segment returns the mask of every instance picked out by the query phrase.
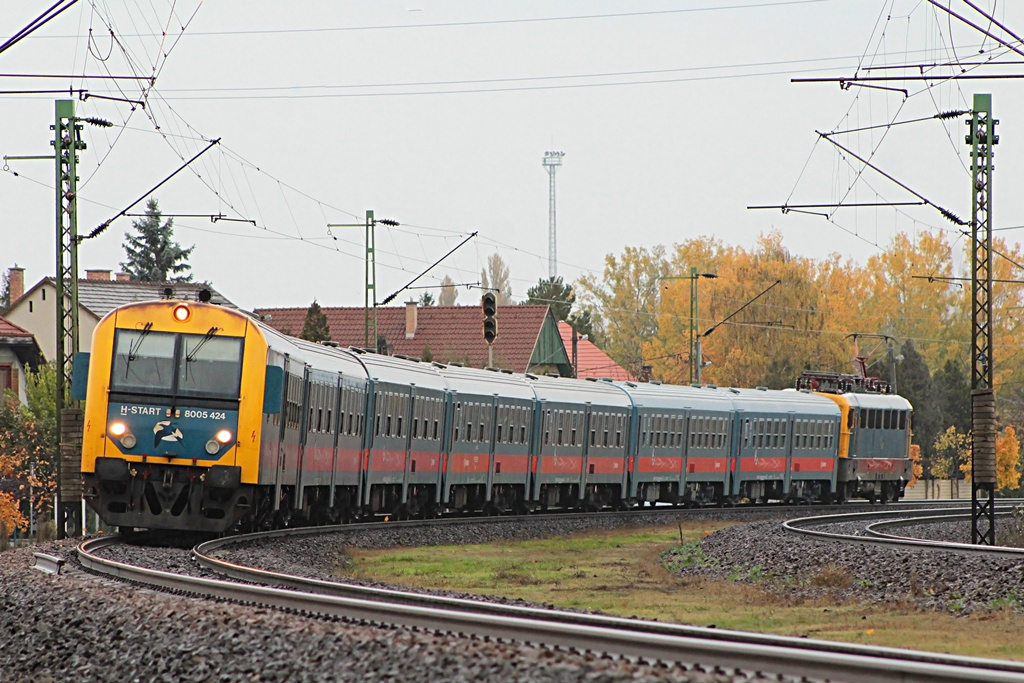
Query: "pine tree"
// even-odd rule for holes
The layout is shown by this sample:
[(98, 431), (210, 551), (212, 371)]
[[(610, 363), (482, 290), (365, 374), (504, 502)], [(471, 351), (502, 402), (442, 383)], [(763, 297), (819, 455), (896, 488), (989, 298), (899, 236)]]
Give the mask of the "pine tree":
[(934, 444), (946, 426), (942, 422), (941, 410), (936, 400), (934, 384), (925, 360), (916, 349), (912, 340), (907, 340), (902, 349), (904, 358), (899, 368), (899, 393), (911, 403), (914, 411), (913, 424), (914, 442), (920, 445), (925, 458), (930, 458), (935, 451)]
[(191, 266), (186, 262), (195, 246), (184, 249), (177, 243), (173, 241), (173, 219), (169, 219), (161, 225), (162, 216), (156, 199), (151, 197), (147, 201), (145, 217), (132, 223), (137, 234), (126, 233), (124, 246), (127, 256), (127, 261), (120, 264), (132, 280), (156, 282), (170, 281), (177, 282), (188, 282), (192, 281)]
[(424, 291), (421, 295), (418, 301), (418, 305), (421, 307), (434, 306), (436, 302), (433, 293), (429, 291)]
[(968, 377), (961, 364), (952, 359), (948, 359), (942, 369), (933, 374), (933, 383), (939, 416), (940, 428), (955, 426), (960, 433), (968, 433), (972, 428), (970, 388)]
[(540, 279), (537, 284), (527, 290), (527, 299), (522, 303), (529, 304), (549, 305), (556, 318), (561, 321), (567, 321), (576, 298), (572, 286), (564, 283), (562, 277), (557, 276), (553, 278)]
[(5, 271), (0, 278), (0, 315), (5, 314), (10, 306), (10, 284), (9, 271)]
[(308, 309), (305, 318), (300, 338), (306, 340), (314, 342), (320, 342), (330, 340), (331, 336), (327, 318), (321, 307), (315, 299)]

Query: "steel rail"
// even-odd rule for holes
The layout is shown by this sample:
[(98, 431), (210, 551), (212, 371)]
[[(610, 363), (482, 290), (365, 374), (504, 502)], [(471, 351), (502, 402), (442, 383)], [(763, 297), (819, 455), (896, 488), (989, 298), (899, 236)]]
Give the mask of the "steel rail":
[(94, 553), (120, 541), (116, 536), (85, 541), (79, 548), (79, 561), (90, 570), (141, 583), (200, 596), (250, 603), (333, 617), (364, 624), (397, 626), (512, 640), (527, 643), (718, 668), (727, 671), (779, 671), (789, 675), (844, 680), (856, 683), (889, 680), (944, 683), (967, 680), (990, 682), (1020, 681), (1024, 673), (1023, 664), (973, 658), (957, 659), (945, 656), (852, 645), (837, 646), (842, 652), (800, 639), (742, 634), (747, 640), (732, 643), (729, 632), (693, 628), (694, 635), (672, 633), (673, 625), (654, 623), (654, 632), (642, 632), (632, 620), (618, 619), (631, 625), (632, 629), (535, 619), (363, 600), (211, 579), (184, 576), (134, 566), (100, 557)]
[(33, 552), (34, 561), (33, 568), (47, 573), (59, 575), (63, 566), (65, 565), (65, 559), (48, 554), (37, 552)]
[[(822, 540), (863, 544), (871, 544), (908, 549), (923, 549), (977, 555), (1024, 558), (1024, 549), (999, 546), (987, 546), (950, 542), (934, 541), (870, 532), (868, 528), (888, 525), (895, 526), (920, 523), (927, 524), (968, 517), (961, 507), (942, 509), (895, 510), (827, 515), (800, 518), (785, 521), (782, 525), (785, 530), (795, 534)], [(867, 535), (861, 536), (815, 529), (809, 527), (852, 522), (859, 522), (868, 520), (880, 520), (874, 524), (866, 527)], [(996, 509), (998, 515), (1009, 515), (1013, 508), (1004, 505)]]

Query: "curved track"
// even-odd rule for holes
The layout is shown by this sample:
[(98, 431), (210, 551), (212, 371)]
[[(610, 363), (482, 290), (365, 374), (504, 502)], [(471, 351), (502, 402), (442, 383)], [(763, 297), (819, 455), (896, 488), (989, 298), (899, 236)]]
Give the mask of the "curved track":
[[(902, 509), (894, 507), (879, 511), (821, 515), (788, 520), (782, 524), (786, 530), (797, 535), (824, 540), (864, 544), (875, 544), (898, 548), (919, 548), (975, 555), (1024, 558), (1024, 549), (1001, 546), (974, 545), (966, 543), (935, 541), (890, 534), (881, 530), (913, 525), (932, 524), (971, 519), (970, 504), (940, 509)], [(1008, 517), (1019, 500), (1008, 500), (1004, 504), (996, 506), (996, 516)], [(846, 530), (830, 531), (819, 528), (838, 525), (848, 526), (856, 522), (862, 535), (856, 535)]]
[[(481, 602), (290, 576), (238, 565), (217, 558), (214, 553), (234, 544), (309, 534), (319, 534), (385, 526), (381, 524), (295, 529), (219, 539), (196, 546), (193, 551), (199, 565), (235, 580), (221, 580), (184, 576), (129, 565), (100, 557), (97, 552), (121, 541), (117, 536), (86, 541), (78, 548), (81, 564), (93, 571), (152, 586), (201, 596), (269, 606), (358, 622), (397, 626), (545, 644), (552, 646), (654, 660), (689, 663), (720, 672), (766, 672), (844, 681), (1020, 681), (1024, 675), (1024, 664), (992, 660), (955, 658), (943, 655), (738, 632)], [(438, 522), (403, 522), (387, 526), (424, 526)], [(502, 517), (486, 522), (501, 523)]]

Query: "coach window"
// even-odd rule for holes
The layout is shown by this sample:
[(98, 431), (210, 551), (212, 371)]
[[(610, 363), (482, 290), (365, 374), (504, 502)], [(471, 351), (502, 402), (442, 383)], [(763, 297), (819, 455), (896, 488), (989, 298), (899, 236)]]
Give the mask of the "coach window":
[(453, 436), (453, 442), (458, 442), (460, 439), (460, 425), (462, 417), (462, 408), (461, 403), (457, 403), (454, 411), (453, 428), (454, 433)]
[(891, 421), (891, 410), (882, 410), (882, 429), (890, 429)]

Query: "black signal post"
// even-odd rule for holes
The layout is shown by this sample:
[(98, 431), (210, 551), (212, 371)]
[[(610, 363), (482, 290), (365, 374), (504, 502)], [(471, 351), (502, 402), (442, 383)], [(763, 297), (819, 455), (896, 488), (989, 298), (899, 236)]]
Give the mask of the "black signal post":
[(497, 323), (496, 318), (497, 308), (496, 297), (492, 292), (486, 292), (481, 299), (481, 305), (483, 316), (483, 326), (482, 328), (483, 336), (488, 345), (493, 344), (497, 336)]
[(482, 330), (483, 337), (488, 345), (488, 365), (493, 367), (493, 344), (497, 336), (497, 323), (496, 319), (497, 309), (497, 303), (495, 294), (491, 292), (485, 292), (481, 299), (481, 307), (483, 315)]

